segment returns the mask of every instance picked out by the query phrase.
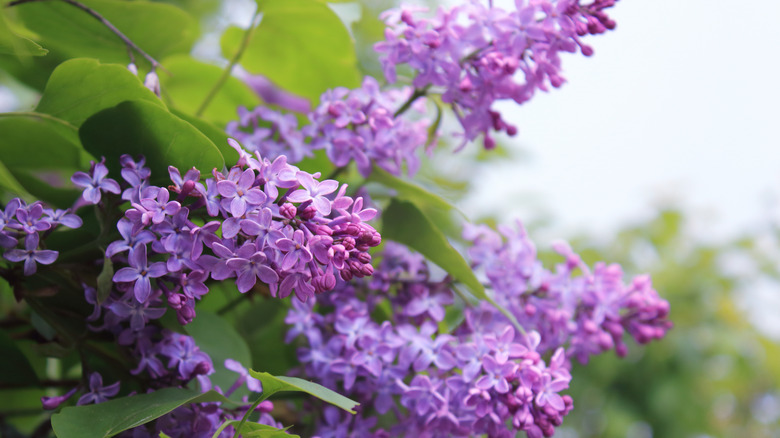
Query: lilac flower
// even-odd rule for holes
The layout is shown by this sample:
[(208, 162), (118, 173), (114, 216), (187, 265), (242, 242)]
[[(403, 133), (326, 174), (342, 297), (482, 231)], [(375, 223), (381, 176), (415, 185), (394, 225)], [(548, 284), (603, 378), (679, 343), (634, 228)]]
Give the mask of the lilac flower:
[(18, 208), (15, 215), (16, 221), (12, 224), (7, 225), (11, 228), (16, 228), (21, 230), (28, 235), (35, 234), (39, 232), (49, 230), (52, 226), (51, 222), (42, 218), (43, 212), (43, 208), (41, 202), (36, 202), (25, 207)]
[(412, 380), (409, 386), (405, 385), (400, 379), (397, 383), (402, 390), (401, 403), (408, 408), (414, 411), (418, 415), (422, 416), (431, 411), (436, 411), (446, 401), (437, 390), (442, 382), (437, 382), (426, 375), (416, 375)]
[(516, 135), (517, 129), (506, 122), (492, 107), (496, 101), (509, 100), (521, 104), (531, 99), (537, 89), (547, 91), (549, 85), (560, 87), (563, 82), (559, 53), (580, 51), (586, 56), (592, 55), (593, 49), (582, 43), (580, 38), (588, 33), (597, 34), (616, 26), (602, 10), (613, 5), (616, 1), (596, 2), (584, 7), (578, 0), (566, 1), (541, 0), (532, 2), (516, 2), (515, 10), (505, 10), (480, 1), (467, 2), (450, 8), (440, 8), (433, 17), (423, 17), (424, 9), (404, 7), (383, 14), (388, 26), (385, 32), (385, 40), (376, 44), (386, 79), (391, 83), (396, 82), (396, 70), (399, 65), (408, 65), (416, 72), (412, 82), (417, 90), (443, 89), (442, 101), (451, 106), (463, 129), (463, 144), (483, 134), (486, 149), (495, 147), (492, 131)]
[(304, 234), (302, 230), (295, 230), (291, 239), (287, 238), (280, 238), (274, 242), (274, 246), (285, 253), (281, 266), (282, 270), (288, 271), (295, 267), (298, 268), (304, 264), (312, 260), (312, 255), (308, 248), (305, 247)]
[(213, 367), (210, 357), (199, 349), (191, 337), (170, 332), (165, 332), (166, 339), (159, 352), (170, 359), (168, 367), (176, 367), (181, 378), (188, 381), (198, 375), (205, 375), (213, 372)]
[(25, 240), (25, 249), (13, 249), (6, 252), (3, 256), (8, 260), (14, 262), (24, 262), (24, 275), (29, 276), (35, 274), (37, 270), (37, 263), (48, 265), (53, 263), (59, 255), (58, 251), (48, 250), (44, 250), (38, 249), (39, 242), (39, 238), (37, 234), (29, 234)]
[(232, 258), (227, 261), (227, 267), (237, 272), (238, 276), (236, 283), (239, 291), (243, 293), (247, 292), (255, 285), (258, 278), (270, 286), (275, 284), (279, 281), (279, 277), (277, 273), (266, 264), (267, 258), (263, 251), (258, 251), (256, 247), (253, 243), (247, 243), (236, 251), (236, 257)]
[(101, 375), (96, 372), (90, 373), (89, 382), (89, 391), (81, 396), (76, 405), (85, 405), (91, 403), (101, 403), (118, 394), (120, 386), (120, 382), (118, 381), (113, 384), (107, 386), (103, 386), (103, 380)]
[(122, 218), (117, 223), (117, 229), (124, 240), (115, 241), (109, 244), (106, 250), (106, 256), (111, 257), (119, 253), (130, 250), (131, 251), (136, 249), (140, 246), (144, 246), (156, 239), (153, 233), (147, 230), (143, 230), (137, 233), (133, 233), (133, 224), (129, 220)]
[(332, 193), (338, 189), (338, 182), (334, 180), (327, 180), (320, 182), (315, 181), (310, 174), (303, 172), (298, 172), (297, 177), (304, 189), (294, 191), (288, 195), (287, 199), (292, 202), (300, 203), (311, 201), (318, 212), (324, 216), (328, 216), (331, 211), (331, 201), (324, 196)]
[(151, 278), (158, 278), (168, 273), (165, 263), (157, 262), (149, 264), (147, 258), (147, 249), (146, 245), (141, 245), (131, 252), (129, 259), (130, 267), (123, 268), (116, 272), (113, 277), (113, 282), (133, 282), (134, 296), (138, 302), (143, 303), (147, 301), (152, 294)]
[(240, 375), (239, 382), (246, 382), (247, 387), (252, 391), (260, 393), (263, 392), (262, 384), (259, 380), (255, 378), (250, 376), (248, 370), (240, 364), (241, 363), (233, 359), (226, 359), (224, 363), (224, 367), (239, 374)]
[(44, 214), (48, 215), (48, 222), (54, 225), (62, 225), (72, 229), (80, 228), (83, 223), (82, 219), (78, 215), (70, 213), (69, 209), (61, 210), (63, 209), (44, 209)]
[(100, 202), (101, 198), (101, 191), (117, 194), (121, 192), (119, 185), (115, 180), (106, 177), (109, 171), (105, 165), (105, 158), (102, 158), (100, 163), (91, 162), (91, 169), (89, 174), (82, 172), (77, 172), (71, 177), (71, 181), (77, 186), (85, 188), (82, 194), (83, 199), (91, 204), (96, 204)]
[(570, 379), (560, 378), (553, 380), (551, 375), (545, 373), (542, 377), (541, 385), (542, 389), (535, 398), (537, 405), (541, 406), (550, 405), (554, 410), (562, 411), (566, 408), (563, 398), (557, 393), (568, 388)]
[(112, 312), (121, 318), (127, 318), (130, 322), (130, 328), (135, 331), (142, 330), (149, 320), (161, 318), (167, 310), (164, 308), (156, 308), (150, 307), (150, 301), (140, 301), (131, 297), (129, 299), (125, 299), (112, 302), (108, 307)]
[(78, 387), (74, 387), (61, 396), (52, 396), (54, 397), (45, 396), (41, 397), (41, 401), (43, 409), (48, 410), (54, 410), (58, 408), (62, 403), (68, 399), (77, 391)]
[(264, 193), (258, 189), (253, 187), (255, 179), (255, 172), (251, 169), (247, 169), (239, 174), (237, 180), (228, 179), (217, 182), (217, 188), (219, 192), (223, 197), (223, 202), (228, 202), (230, 213), (235, 217), (243, 216), (249, 206), (258, 206), (262, 204), (266, 201), (266, 197)]

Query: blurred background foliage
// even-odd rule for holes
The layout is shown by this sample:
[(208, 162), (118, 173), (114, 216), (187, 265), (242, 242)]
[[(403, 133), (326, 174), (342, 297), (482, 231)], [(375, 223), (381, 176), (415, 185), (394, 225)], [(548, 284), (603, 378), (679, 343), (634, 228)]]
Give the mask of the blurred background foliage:
[[(729, 242), (709, 243), (692, 239), (684, 205), (659, 208), (656, 217), (615, 232), (614, 238), (606, 242), (587, 236), (564, 236), (589, 264), (602, 260), (622, 264), (627, 274), (650, 273), (659, 293), (670, 301), (675, 326), (666, 339), (641, 348), (633, 345), (627, 358), (618, 361), (611, 353), (594, 358), (588, 367), (575, 365), (570, 393), (575, 401), (575, 410), (566, 419), (559, 437), (685, 437), (780, 437), (780, 342), (760, 332), (739, 298), (758, 282), (774, 285), (780, 294), (780, 235), (773, 229), (757, 231)], [(209, 295), (198, 310), (231, 316), (236, 334), (247, 341), (254, 364), (264, 363), (267, 371), (280, 374), (296, 361), (293, 346), (282, 351), (261, 341), (270, 338), (283, 339), (282, 310), (256, 300), (233, 302), (235, 290)], [(198, 39), (194, 49), (159, 45), (160, 56), (176, 56), (173, 67), (210, 69), (208, 64), (225, 65), (219, 58), (219, 35), (231, 23), (249, 19), (235, 16), (236, 10), (253, 12), (241, 1), (194, 0), (164, 1), (186, 11), (192, 22), (185, 46)], [(71, 44), (72, 53), (46, 40), (46, 29), (37, 29), (49, 55), (22, 60), (0, 53), (0, 88), (3, 110), (27, 110), (35, 105), (53, 69), (70, 56), (84, 56), (78, 43)], [(438, 192), (450, 201), (461, 199), (477, 181), (467, 180), (469, 165), (489, 166), (491, 161), (518, 158), (511, 145), (503, 144), (493, 154), (475, 153), (451, 157), (448, 150), (434, 159), (443, 173), (427, 165), (416, 179), (425, 187), (439, 187)], [(355, 41), (357, 63), (363, 73), (381, 77), (378, 63), (371, 46), (384, 35), (379, 13), (395, 3), (385, 0), (358, 2), (336, 2), (328, 4), (345, 20)], [(0, 399), (0, 436), (20, 436), (16, 430), (31, 434), (41, 418), (39, 397), (46, 393), (41, 389), (8, 389), (6, 385), (37, 377), (32, 375), (1, 382)], [(15, 361), (28, 361), (39, 377), (76, 378), (75, 359), (44, 340), (16, 342), (23, 356), (2, 358), (0, 376), (7, 376)], [(9, 343), (6, 332), (19, 335), (15, 330), (19, 308), (10, 289), (0, 292), (0, 312), (7, 316), (0, 324), (0, 345)], [(183, 74), (162, 79), (171, 92), (185, 97), (188, 89), (199, 89), (201, 84), (183, 82), (190, 78)], [(251, 102), (255, 97), (235, 84), (237, 102)], [(97, 53), (117, 62), (124, 48)], [(176, 99), (183, 116), (193, 110), (185, 98)], [(43, 321), (32, 319), (39, 334), (52, 330)], [(151, 39), (159, 38), (154, 29), (141, 28), (137, 31)], [(61, 356), (63, 362), (52, 370), (52, 359), (45, 359), (39, 352), (52, 357)], [(442, 226), (451, 237), (458, 236), (458, 225)], [(14, 22), (18, 17), (16, 9), (3, 12)], [(533, 236), (545, 224), (528, 224)], [(502, 218), (480, 218), (487, 222), (508, 222)], [(203, 117), (220, 129), (220, 119)], [(545, 242), (535, 239), (540, 250), (546, 250)], [(22, 36), (31, 29), (12, 28)], [(780, 309), (775, 309), (774, 317), (780, 318)], [(549, 253), (551, 264), (558, 260)], [(441, 166), (442, 160), (455, 165)]]

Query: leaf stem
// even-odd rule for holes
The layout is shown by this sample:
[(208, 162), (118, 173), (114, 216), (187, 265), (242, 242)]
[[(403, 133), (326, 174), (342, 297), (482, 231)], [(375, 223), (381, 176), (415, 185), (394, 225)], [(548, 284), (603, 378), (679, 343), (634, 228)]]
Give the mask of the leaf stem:
[(431, 85), (427, 85), (421, 89), (416, 88), (412, 94), (397, 111), (393, 115), (394, 118), (399, 116), (408, 110), (411, 106), (417, 99), (426, 95)]
[[(113, 33), (119, 37), (125, 44), (128, 48), (136, 51), (152, 65), (153, 69), (159, 69), (169, 74), (171, 73), (163, 67), (159, 62), (150, 55), (144, 51), (125, 35), (109, 21), (95, 10), (75, 0), (58, 0), (80, 9), (99, 21)], [(26, 3), (39, 2), (48, 0), (15, 0), (5, 5), (6, 8), (16, 6)]]
[(275, 391), (273, 392), (267, 393), (264, 391), (252, 405), (242, 418), (239, 424), (236, 428), (233, 438), (239, 438), (241, 429), (248, 419), (249, 415), (254, 412), (254, 411), (260, 403), (275, 393)]
[(260, 14), (260, 8), (258, 7), (253, 16), (249, 27), (244, 33), (240, 46), (226, 67), (217, 81), (211, 89), (198, 109), (195, 114), (195, 116), (200, 117), (206, 109), (218, 92), (228, 79), (230, 77), (232, 70), (239, 61), (248, 46), (248, 45), (257, 26), (256, 20)]

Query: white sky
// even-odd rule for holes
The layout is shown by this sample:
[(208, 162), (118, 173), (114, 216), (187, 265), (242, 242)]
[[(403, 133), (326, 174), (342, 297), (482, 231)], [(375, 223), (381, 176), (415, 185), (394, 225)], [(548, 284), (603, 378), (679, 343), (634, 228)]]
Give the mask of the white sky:
[(583, 230), (606, 237), (620, 225), (652, 215), (653, 207), (667, 200), (677, 200), (695, 215), (698, 236), (721, 238), (736, 235), (767, 222), (768, 204), (775, 204), (780, 189), (780, 141), (776, 133), (780, 125), (780, 26), (780, 0), (755, 0), (738, 4), (699, 0), (621, 0), (609, 14), (619, 23), (616, 31), (586, 40), (596, 49), (592, 58), (572, 54), (562, 60), (568, 83), (548, 94), (540, 94), (524, 106), (506, 105), (507, 118), (517, 123), (521, 133), (510, 142), (527, 156), (525, 161), (486, 168), (478, 178), (486, 183), (463, 207), (470, 212), (492, 210), (529, 220), (543, 211), (551, 215), (560, 236)]

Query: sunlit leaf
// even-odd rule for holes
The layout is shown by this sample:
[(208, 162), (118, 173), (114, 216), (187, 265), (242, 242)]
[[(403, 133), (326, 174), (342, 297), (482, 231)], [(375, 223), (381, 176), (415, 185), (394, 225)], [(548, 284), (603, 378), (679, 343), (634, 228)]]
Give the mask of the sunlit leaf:
[[(357, 68), (354, 43), (341, 20), (327, 5), (316, 0), (260, 0), (259, 4), (263, 13), (263, 17), (239, 63), (251, 73), (262, 74), (279, 86), (293, 93), (304, 96), (316, 101), (325, 90), (339, 86), (354, 87), (360, 85), (360, 74)], [(243, 37), (244, 30), (233, 26), (224, 33), (222, 41), (223, 56), (230, 59), (238, 48)]]
[(36, 111), (49, 114), (64, 120), (78, 127), (89, 117), (103, 109), (110, 108), (124, 101), (131, 100), (143, 100), (164, 107), (164, 105), (157, 96), (143, 85), (140, 79), (123, 66), (112, 64), (102, 64), (93, 59), (73, 59), (60, 64), (54, 71), (49, 79)]
[(166, 388), (151, 393), (119, 398), (95, 405), (88, 405), (64, 408), (61, 412), (53, 415), (51, 419), (52, 427), (58, 438), (108, 438), (121, 432), (149, 422), (185, 404), (221, 401), (228, 401), (223, 396), (214, 391), (199, 393), (189, 390), (177, 388)]
[(274, 376), (268, 373), (250, 370), (250, 375), (262, 381), (263, 389), (262, 397), (266, 398), (275, 393), (288, 391), (295, 392), (304, 392), (336, 406), (346, 411), (355, 414), (354, 408), (360, 404), (338, 393), (320, 385), (306, 380), (294, 377), (278, 376)]

